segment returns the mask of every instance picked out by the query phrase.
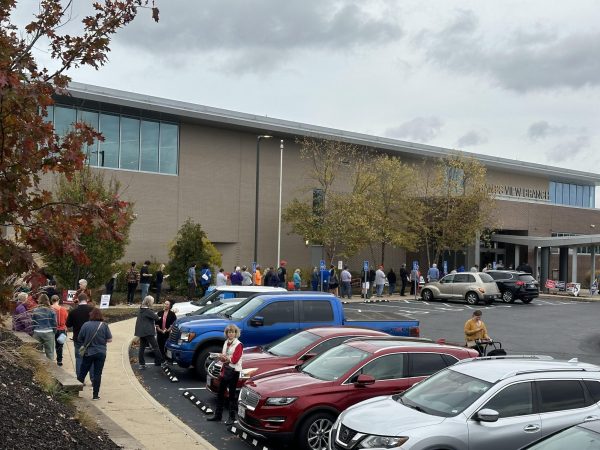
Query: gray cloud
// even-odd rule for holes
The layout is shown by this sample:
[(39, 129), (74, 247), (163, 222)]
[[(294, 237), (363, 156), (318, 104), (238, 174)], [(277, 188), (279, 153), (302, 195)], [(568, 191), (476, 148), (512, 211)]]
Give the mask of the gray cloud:
[(470, 11), (459, 10), (451, 21), (439, 31), (421, 31), (414, 41), (420, 48), (424, 48), (428, 59), (450, 70), (472, 75), (476, 74), (491, 78), (493, 82), (506, 89), (522, 92), (569, 87), (577, 89), (587, 86), (600, 84), (600, 32), (581, 32), (569, 35), (562, 35), (556, 30), (540, 27), (524, 30), (520, 28), (506, 30), (507, 39), (501, 40), (494, 36), (495, 42), (488, 42), (480, 29), (477, 17)]
[(547, 151), (547, 157), (550, 162), (556, 163), (569, 160), (571, 161), (582, 154), (586, 148), (590, 147), (590, 138), (586, 135), (580, 135), (571, 140), (562, 142)]
[(530, 125), (527, 132), (527, 135), (530, 140), (535, 141), (548, 138), (549, 137), (565, 135), (568, 131), (567, 127), (563, 126), (557, 126), (549, 124), (547, 121), (539, 121)]
[(472, 130), (467, 133), (459, 138), (457, 142), (458, 148), (464, 148), (464, 147), (480, 145), (485, 143), (489, 140), (486, 134), (483, 132), (474, 131)]
[(389, 128), (385, 131), (385, 135), (390, 137), (420, 142), (427, 142), (438, 136), (444, 123), (440, 118), (432, 116), (433, 117), (417, 117), (398, 126)]

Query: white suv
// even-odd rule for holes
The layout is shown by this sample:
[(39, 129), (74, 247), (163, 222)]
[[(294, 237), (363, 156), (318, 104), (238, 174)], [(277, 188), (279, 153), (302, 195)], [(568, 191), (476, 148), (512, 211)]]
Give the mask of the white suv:
[(488, 357), (461, 361), (441, 371), (402, 394), (367, 400), (345, 410), (330, 431), (329, 450), (371, 449), (450, 450), (507, 450), (518, 449), (539, 439), (575, 424), (600, 418), (600, 367), (572, 361), (556, 361), (549, 357)]

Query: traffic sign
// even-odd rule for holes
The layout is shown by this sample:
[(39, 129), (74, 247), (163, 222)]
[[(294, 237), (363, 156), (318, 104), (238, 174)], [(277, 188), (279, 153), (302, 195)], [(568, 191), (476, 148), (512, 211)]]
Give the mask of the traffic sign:
[(413, 270), (418, 270), (419, 268), (419, 264), (417, 260), (414, 260), (412, 266)]
[(320, 260), (320, 270), (324, 270), (326, 266), (325, 265), (325, 260)]
[(363, 264), (363, 270), (366, 272), (368, 272), (369, 268), (369, 261), (367, 260), (365, 260)]
[(443, 262), (443, 270), (444, 274), (447, 274), (448, 272), (448, 263), (445, 259)]
[(254, 262), (252, 264), (252, 272), (254, 273), (256, 272), (256, 268), (257, 264), (258, 263)]

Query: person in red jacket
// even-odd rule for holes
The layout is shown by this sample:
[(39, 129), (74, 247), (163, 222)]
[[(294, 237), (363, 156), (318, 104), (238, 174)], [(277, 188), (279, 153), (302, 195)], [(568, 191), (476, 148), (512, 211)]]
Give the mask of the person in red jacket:
[(230, 426), (235, 422), (236, 406), (236, 390), (237, 384), (242, 368), (242, 363), (243, 345), (239, 340), (240, 334), (240, 330), (235, 324), (228, 324), (224, 331), (226, 339), (222, 351), (217, 357), (223, 364), (221, 374), (221, 382), (219, 388), (216, 410), (214, 414), (206, 419), (209, 421), (221, 421), (225, 397), (225, 390), (228, 389), (229, 393), (229, 417), (225, 424)]
[[(68, 315), (67, 309), (61, 306), (63, 300), (57, 295), (53, 295), (51, 298), (52, 305), (51, 308), (55, 313), (57, 322), (57, 326), (55, 336), (55, 344), (57, 360), (57, 365), (62, 367), (63, 353), (63, 346), (65, 341), (62, 339), (66, 339), (67, 329), (66, 323)], [(65, 338), (61, 338), (61, 334), (65, 334)]]

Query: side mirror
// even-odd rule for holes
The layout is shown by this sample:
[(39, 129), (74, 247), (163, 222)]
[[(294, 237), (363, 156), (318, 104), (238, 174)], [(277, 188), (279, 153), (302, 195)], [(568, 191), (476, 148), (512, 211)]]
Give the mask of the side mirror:
[(254, 327), (259, 327), (264, 326), (264, 317), (259, 316), (255, 316), (254, 318), (250, 320), (250, 325)]
[(370, 385), (375, 383), (375, 379), (373, 376), (366, 374), (359, 374), (354, 384), (356, 386), (363, 386)]
[(316, 355), (316, 353), (307, 353), (303, 355), (302, 355), (300, 359), (302, 361), (306, 361), (315, 357)]
[(485, 408), (481, 410), (476, 414), (477, 421), (478, 420), (485, 422), (496, 422), (499, 418), (499, 412), (495, 410), (486, 408)]

